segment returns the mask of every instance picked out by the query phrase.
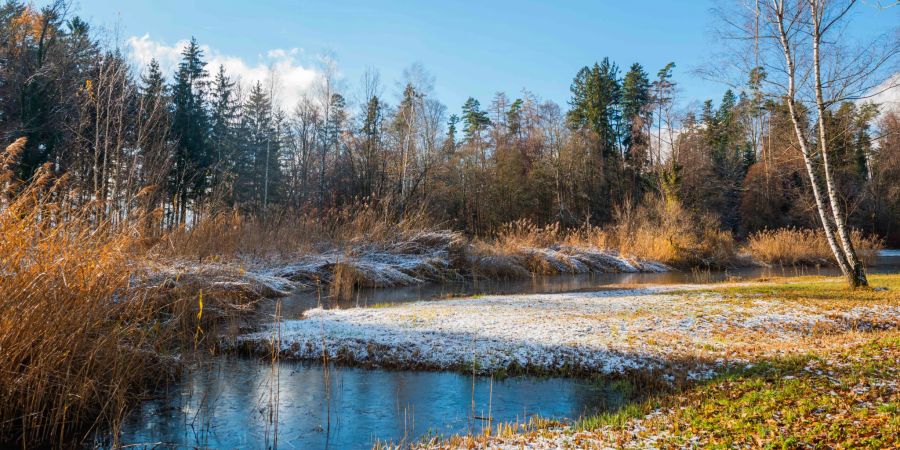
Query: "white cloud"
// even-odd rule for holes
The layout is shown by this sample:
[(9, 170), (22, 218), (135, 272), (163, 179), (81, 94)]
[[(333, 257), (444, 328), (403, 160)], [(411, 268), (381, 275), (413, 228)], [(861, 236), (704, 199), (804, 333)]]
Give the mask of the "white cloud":
[[(279, 104), (288, 111), (292, 110), (304, 93), (309, 92), (315, 84), (320, 74), (316, 69), (303, 66), (298, 59), (302, 51), (296, 48), (290, 49), (272, 49), (259, 56), (256, 62), (248, 62), (239, 57), (224, 54), (206, 45), (201, 45), (208, 70), (213, 76), (220, 65), (224, 67), (227, 74), (246, 88), (258, 81), (267, 83), (273, 70), (276, 75), (276, 98)], [(159, 62), (161, 69), (167, 78), (171, 78), (181, 58), (181, 53), (188, 44), (189, 40), (181, 40), (172, 45), (153, 40), (146, 34), (140, 37), (132, 36), (127, 40), (132, 60), (143, 70), (153, 57)]]
[(879, 104), (881, 114), (891, 111), (900, 113), (900, 72), (890, 77), (870, 92), (871, 97), (866, 98), (864, 101)]

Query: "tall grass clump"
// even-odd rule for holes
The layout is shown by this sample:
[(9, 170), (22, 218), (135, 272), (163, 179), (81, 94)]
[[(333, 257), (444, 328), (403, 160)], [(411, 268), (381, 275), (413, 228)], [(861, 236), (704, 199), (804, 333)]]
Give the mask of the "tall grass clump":
[(734, 263), (736, 252), (735, 240), (731, 233), (720, 228), (719, 220), (711, 214), (689, 211), (676, 199), (654, 196), (650, 195), (637, 208), (627, 204), (615, 211), (615, 225), (605, 236), (608, 245), (618, 249), (621, 253), (678, 267), (715, 267), (728, 265)]
[(111, 231), (108, 222), (92, 218), (92, 208), (73, 208), (64, 178), (54, 178), (46, 165), (27, 184), (16, 180), (13, 169), (25, 142), (21, 139), (6, 149), (0, 157), (0, 306), (0, 446), (14, 443), (22, 448), (43, 445), (66, 447), (87, 438), (95, 431), (117, 427), (130, 404), (165, 373), (169, 363), (157, 355), (164, 352), (168, 341), (164, 326), (156, 322), (157, 312), (149, 290), (132, 288), (136, 264), (131, 255), (136, 236), (126, 230)]
[(560, 272), (565, 265), (565, 254), (561, 262), (550, 259), (544, 249), (558, 249), (565, 253), (577, 253), (579, 249), (596, 249), (618, 253), (627, 258), (657, 262), (676, 267), (713, 267), (730, 265), (736, 260), (735, 241), (730, 232), (721, 230), (717, 218), (707, 214), (690, 212), (676, 200), (649, 196), (637, 207), (627, 203), (614, 211), (614, 219), (609, 225), (602, 227), (587, 224), (577, 228), (565, 229), (555, 222), (541, 227), (528, 220), (515, 221), (502, 226), (493, 240), (476, 243), (476, 253), (491, 255), (496, 266), (506, 256), (508, 260), (518, 262), (532, 273), (550, 274)]
[[(834, 257), (823, 231), (816, 230), (788, 228), (773, 230), (766, 230), (751, 234), (743, 250), (750, 255), (754, 261), (769, 265), (835, 265)], [(865, 237), (860, 230), (852, 230), (851, 235), (851, 240), (861, 259), (867, 265), (871, 264), (879, 251), (883, 246), (883, 241), (876, 237)]]

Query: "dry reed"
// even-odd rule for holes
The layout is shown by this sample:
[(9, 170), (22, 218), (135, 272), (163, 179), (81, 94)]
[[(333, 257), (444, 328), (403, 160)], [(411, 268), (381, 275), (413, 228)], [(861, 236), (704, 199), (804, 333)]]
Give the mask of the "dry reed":
[[(750, 236), (744, 249), (755, 261), (769, 265), (835, 265), (834, 256), (822, 231), (805, 229), (786, 228), (782, 229), (761, 231)], [(882, 240), (876, 237), (866, 237), (858, 230), (853, 230), (851, 234), (851, 240), (864, 264), (871, 264), (879, 251), (883, 246)]]
[(150, 387), (169, 373), (170, 361), (160, 355), (167, 354), (170, 336), (159, 321), (152, 290), (134, 289), (132, 283), (137, 274), (135, 261), (131, 256), (136, 234), (127, 229), (111, 232), (107, 222), (93, 220), (89, 208), (73, 208), (68, 200), (65, 179), (53, 177), (49, 167), (41, 168), (30, 183), (17, 182), (12, 169), (24, 142), (20, 140), (5, 150), (0, 175), (4, 203), (0, 212), (0, 392), (0, 443), (15, 443), (23, 447), (46, 444), (68, 446), (87, 438), (94, 431), (117, 427), (131, 403)]
[[(545, 248), (557, 246), (566, 246), (578, 248), (595, 248), (615, 252), (630, 258), (659, 262), (670, 266), (683, 268), (700, 266), (707, 267), (727, 266), (735, 262), (736, 250), (732, 234), (721, 230), (716, 218), (705, 214), (691, 213), (676, 201), (648, 196), (641, 206), (635, 207), (628, 204), (616, 209), (613, 224), (602, 229), (588, 224), (576, 229), (564, 230), (557, 223), (541, 227), (526, 220), (515, 221), (502, 227), (495, 240), (488, 244), (498, 254), (508, 255), (520, 253), (524, 248)], [(525, 264), (531, 272), (541, 274), (553, 273), (555, 269), (539, 258), (530, 257)]]

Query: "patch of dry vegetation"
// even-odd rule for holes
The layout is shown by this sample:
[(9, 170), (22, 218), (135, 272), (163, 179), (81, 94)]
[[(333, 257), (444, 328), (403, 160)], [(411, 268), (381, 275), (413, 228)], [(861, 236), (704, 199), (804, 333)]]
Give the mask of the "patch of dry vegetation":
[[(816, 230), (789, 228), (761, 231), (750, 236), (743, 249), (757, 262), (769, 265), (834, 265), (834, 256), (822, 231)], [(871, 264), (879, 251), (883, 248), (883, 241), (876, 237), (865, 236), (858, 230), (852, 230), (851, 239), (856, 250), (863, 263), (867, 265)]]
[(719, 267), (733, 264), (735, 260), (735, 241), (730, 232), (722, 231), (716, 218), (708, 214), (687, 211), (677, 200), (653, 198), (646, 201), (637, 207), (626, 206), (617, 212), (616, 224), (607, 236), (607, 245), (618, 249), (623, 253), (664, 263), (676, 267)]
[(161, 355), (167, 354), (172, 338), (170, 330), (157, 320), (160, 313), (151, 290), (131, 288), (137, 266), (131, 252), (136, 236), (128, 229), (112, 233), (108, 223), (92, 223), (89, 209), (70, 209), (66, 200), (65, 179), (53, 179), (47, 166), (40, 170), (32, 183), (24, 186), (17, 183), (10, 169), (25, 140), (19, 140), (4, 153), (0, 175), (4, 202), (0, 215), (0, 393), (0, 442), (17, 442), (24, 447), (46, 442), (75, 442), (99, 427), (117, 426), (128, 406), (148, 387), (167, 376), (172, 363)]
[[(397, 209), (388, 203), (373, 204), (365, 202), (324, 211), (298, 212), (290, 210), (270, 211), (265, 220), (235, 211), (219, 212), (189, 228), (184, 226), (168, 234), (158, 242), (155, 249), (158, 256), (184, 259), (225, 261), (261, 259), (287, 261), (305, 254), (332, 251), (358, 252), (362, 250), (408, 250), (396, 247), (410, 244), (410, 237), (440, 229), (423, 211), (417, 210), (398, 215), (392, 212)], [(415, 245), (425, 242), (411, 242)]]
[(49, 166), (42, 167), (28, 184), (17, 180), (12, 170), (25, 140), (19, 140), (0, 155), (0, 352), (0, 445), (13, 443), (23, 447), (46, 445), (67, 447), (92, 438), (95, 432), (115, 438), (115, 432), (131, 406), (174, 375), (194, 350), (218, 346), (216, 328), (251, 310), (253, 302), (272, 294), (266, 282), (248, 283), (243, 273), (213, 265), (194, 272), (178, 266), (159, 267), (146, 259), (147, 249), (139, 219), (130, 226), (97, 219), (98, 204), (74, 208), (73, 193), (65, 177), (53, 177)]
[(736, 260), (736, 244), (731, 233), (721, 230), (717, 219), (709, 215), (688, 212), (678, 201), (649, 196), (640, 206), (634, 207), (629, 204), (615, 210), (613, 224), (603, 228), (589, 225), (567, 230), (561, 228), (558, 223), (540, 227), (527, 220), (516, 221), (502, 227), (496, 238), (485, 245), (497, 255), (517, 255), (531, 273), (552, 274), (563, 272), (567, 264), (555, 264), (532, 250), (541, 248), (598, 249), (613, 252), (633, 260), (652, 261), (679, 268), (701, 267), (719, 267), (733, 265)]

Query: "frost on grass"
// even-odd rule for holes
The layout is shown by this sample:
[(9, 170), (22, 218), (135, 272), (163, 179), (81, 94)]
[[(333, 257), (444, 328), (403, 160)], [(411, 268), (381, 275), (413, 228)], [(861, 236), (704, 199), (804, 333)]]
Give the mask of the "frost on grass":
[[(346, 362), (391, 367), (472, 370), (484, 373), (498, 370), (561, 373), (593, 373), (616, 374), (636, 370), (682, 368), (688, 378), (707, 377), (718, 364), (742, 363), (762, 353), (774, 354), (803, 351), (805, 344), (814, 345), (815, 333), (900, 326), (900, 307), (893, 305), (825, 309), (764, 299), (727, 299), (715, 294), (674, 292), (675, 287), (578, 293), (501, 296), (410, 303), (391, 307), (336, 310), (312, 309), (301, 319), (279, 323), (280, 350), (286, 356), (304, 359), (321, 359), (323, 354)], [(276, 324), (268, 329), (241, 337), (239, 345), (252, 350), (269, 351)]]
[(526, 277), (534, 274), (637, 272), (660, 272), (670, 270), (667, 266), (657, 263), (626, 258), (616, 253), (592, 248), (561, 247), (539, 248), (522, 247), (511, 253), (499, 253), (479, 254), (456, 233), (429, 231), (412, 233), (386, 243), (350, 242), (344, 251), (330, 250), (283, 259), (246, 261), (242, 264), (214, 262), (193, 262), (179, 261), (155, 264), (150, 270), (152, 281), (177, 285), (190, 284), (204, 284), (216, 288), (232, 288), (248, 295), (257, 294), (263, 297), (283, 296), (290, 290), (342, 284), (352, 287), (379, 288), (407, 286), (429, 282), (459, 281), (467, 277), (502, 278)]

